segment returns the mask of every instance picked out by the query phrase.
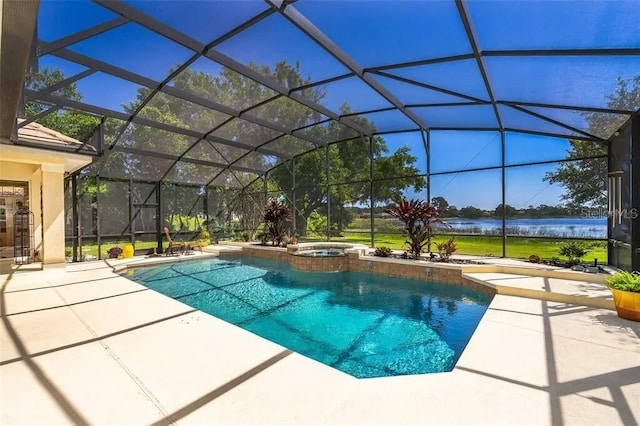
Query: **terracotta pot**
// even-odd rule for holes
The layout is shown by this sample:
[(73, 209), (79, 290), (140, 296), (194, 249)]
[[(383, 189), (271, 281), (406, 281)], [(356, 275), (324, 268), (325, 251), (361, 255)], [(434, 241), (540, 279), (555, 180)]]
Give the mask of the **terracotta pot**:
[(640, 293), (614, 289), (611, 288), (618, 316), (622, 318), (634, 321), (640, 321)]

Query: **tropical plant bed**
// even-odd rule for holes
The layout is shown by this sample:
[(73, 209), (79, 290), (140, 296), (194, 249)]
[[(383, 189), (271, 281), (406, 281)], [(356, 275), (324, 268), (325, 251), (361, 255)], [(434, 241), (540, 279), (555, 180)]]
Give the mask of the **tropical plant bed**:
[(437, 257), (432, 258), (427, 255), (421, 255), (418, 259), (414, 259), (409, 255), (405, 253), (402, 254), (392, 253), (386, 256), (375, 256), (378, 257), (383, 257), (396, 259), (417, 260), (437, 263), (446, 264), (475, 264), (479, 265), (488, 264), (485, 262), (470, 259), (466, 259), (452, 258), (444, 259)]

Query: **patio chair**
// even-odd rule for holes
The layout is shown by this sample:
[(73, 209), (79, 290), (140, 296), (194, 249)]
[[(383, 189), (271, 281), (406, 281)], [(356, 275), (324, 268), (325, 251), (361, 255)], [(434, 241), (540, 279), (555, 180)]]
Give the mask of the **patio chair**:
[(171, 238), (168, 227), (164, 227), (164, 232), (166, 236), (169, 245), (168, 245), (166, 253), (167, 255), (172, 254), (177, 251), (180, 253), (184, 253), (185, 252), (187, 247), (186, 246), (184, 242), (175, 241)]

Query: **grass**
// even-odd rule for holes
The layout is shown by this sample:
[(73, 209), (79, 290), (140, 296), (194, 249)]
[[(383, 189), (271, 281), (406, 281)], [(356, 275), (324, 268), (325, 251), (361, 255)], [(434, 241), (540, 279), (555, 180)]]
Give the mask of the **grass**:
[[(558, 240), (534, 238), (507, 238), (506, 253), (507, 257), (527, 259), (530, 255), (537, 254), (541, 259), (562, 258), (558, 253), (560, 246), (569, 240)], [(462, 254), (500, 257), (502, 253), (502, 237), (484, 236), (454, 236), (458, 249), (457, 254)], [(406, 250), (405, 236), (398, 234), (375, 233), (375, 247), (385, 246), (397, 250)], [(582, 260), (586, 262), (592, 262), (595, 257), (600, 263), (607, 263), (607, 250), (605, 242), (597, 241), (588, 241), (584, 244), (589, 247), (587, 255)], [(370, 237), (368, 233), (353, 233), (345, 232), (343, 237), (332, 237), (331, 241), (349, 242), (370, 245)], [(433, 243), (446, 241), (450, 236), (437, 236), (432, 239)], [(323, 237), (306, 237), (303, 241), (324, 241)]]
[[(104, 242), (101, 244), (102, 254), (102, 259), (105, 259), (109, 257), (106, 251), (113, 247), (122, 247), (131, 243), (127, 241), (120, 242)], [(83, 244), (80, 252), (83, 257), (87, 255), (98, 257), (98, 244)], [(149, 250), (157, 247), (157, 243), (154, 241), (143, 242), (139, 241), (134, 244), (135, 250)], [(68, 257), (72, 251), (72, 246), (66, 246), (65, 247)], [(163, 249), (168, 248), (168, 242), (163, 242)], [(185, 241), (186, 245), (196, 241)]]

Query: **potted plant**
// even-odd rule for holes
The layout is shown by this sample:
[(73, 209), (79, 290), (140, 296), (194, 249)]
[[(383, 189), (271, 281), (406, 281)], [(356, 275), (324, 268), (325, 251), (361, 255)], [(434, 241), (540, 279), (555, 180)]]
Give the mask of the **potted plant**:
[(640, 321), (640, 273), (636, 271), (632, 272), (624, 272), (616, 272), (614, 275), (606, 279), (608, 285), (612, 292), (618, 316), (622, 318), (634, 321)]
[(107, 250), (107, 255), (108, 253), (109, 258), (117, 258), (123, 253), (123, 249), (119, 247), (115, 246)]

